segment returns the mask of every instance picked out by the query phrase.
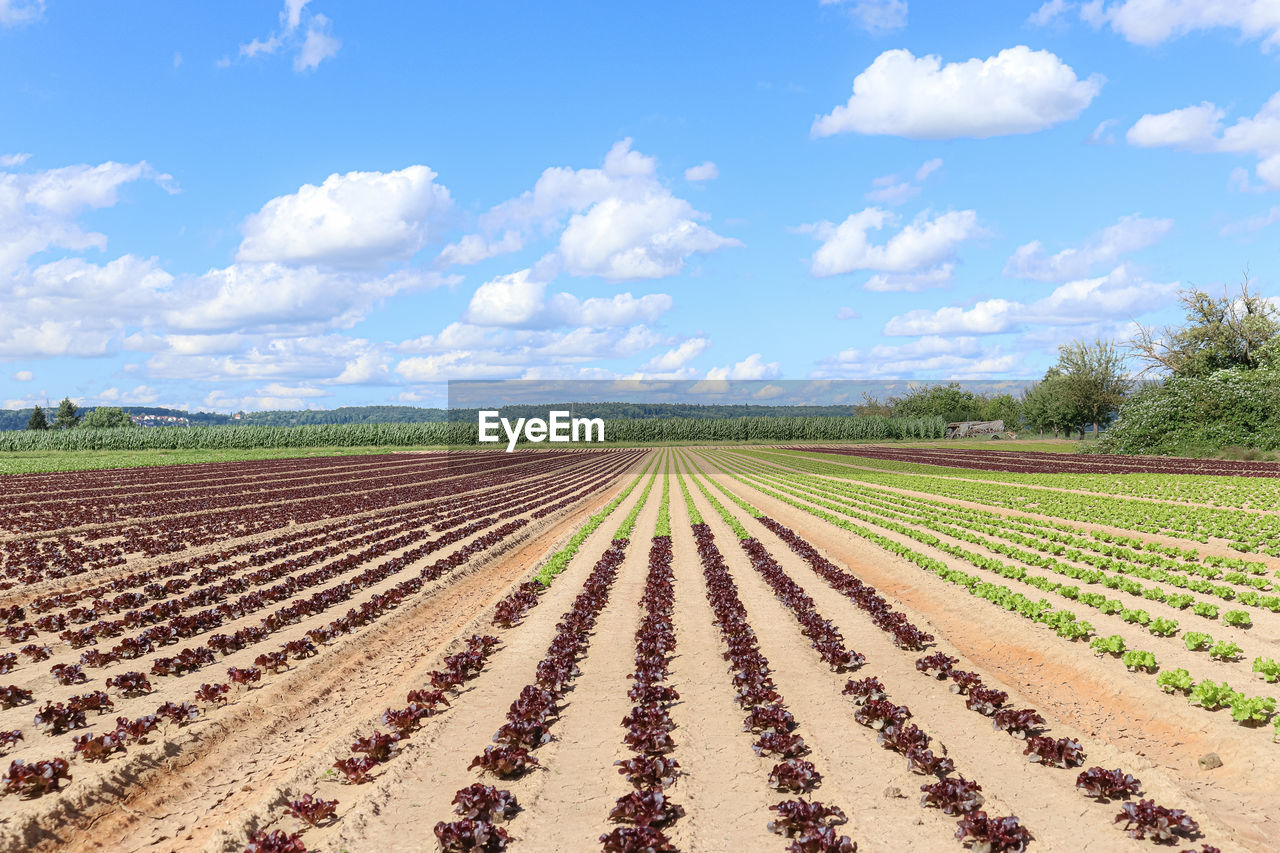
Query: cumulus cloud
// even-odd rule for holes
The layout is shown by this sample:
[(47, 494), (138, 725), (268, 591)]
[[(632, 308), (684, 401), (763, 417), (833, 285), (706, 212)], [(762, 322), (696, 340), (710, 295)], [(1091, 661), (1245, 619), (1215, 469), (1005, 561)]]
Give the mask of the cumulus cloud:
[(1113, 317), (1141, 313), (1164, 305), (1175, 296), (1179, 283), (1154, 283), (1135, 277), (1122, 265), (1103, 277), (1069, 282), (1058, 287), (1050, 295), (1030, 303), (998, 298), (984, 300), (967, 309), (953, 306), (934, 310), (920, 309), (889, 319), (883, 334), (894, 336), (936, 335), (983, 335), (1013, 332), (1032, 325), (1063, 326), (1082, 325)]
[(243, 224), (244, 238), (236, 257), (243, 262), (272, 261), (297, 264), (316, 263), (367, 268), (411, 256), (423, 248), (434, 236), (433, 229), (454, 205), (448, 189), (434, 181), (438, 174), (425, 166), (414, 165), (394, 172), (351, 172), (331, 175), (319, 186), (304, 184), (296, 193), (273, 198)]
[(1195, 152), (1217, 152), (1255, 155), (1258, 159), (1255, 172), (1268, 189), (1280, 189), (1280, 90), (1264, 104), (1255, 116), (1239, 118), (1234, 124), (1224, 127), (1225, 111), (1210, 102), (1157, 114), (1144, 114), (1128, 131), (1127, 138), (1130, 144), (1140, 147), (1168, 147)]
[(919, 194), (923, 181), (940, 168), (943, 161), (939, 158), (933, 158), (922, 164), (915, 172), (913, 178), (901, 179), (898, 174), (885, 175), (872, 180), (872, 189), (865, 196), (868, 200), (893, 205), (899, 205)]
[[(112, 207), (118, 202), (120, 189), (126, 184), (143, 180), (153, 181), (171, 192), (176, 192), (171, 176), (159, 172), (144, 161), (134, 164), (108, 162), (93, 166), (85, 164), (26, 173), (0, 171), (0, 274), (16, 272), (32, 255), (54, 248), (74, 250), (105, 249), (108, 241), (104, 234), (83, 231), (75, 218), (86, 210)], [(22, 165), (26, 157), (14, 156), (8, 167)]]
[(753, 353), (743, 360), (731, 365), (713, 368), (707, 371), (706, 379), (719, 381), (728, 380), (753, 380), (777, 378), (781, 375), (780, 363), (776, 362), (765, 362), (760, 353)]
[[(479, 218), (480, 234), (468, 235), (442, 254), (441, 262), (500, 254), (523, 246), (527, 237), (549, 235), (562, 228), (556, 251), (544, 259), (544, 268), (576, 275), (596, 275), (611, 281), (650, 279), (680, 274), (690, 256), (741, 245), (737, 240), (720, 236), (702, 223), (709, 217), (672, 193), (656, 177), (656, 160), (632, 149), (629, 137), (613, 144), (600, 169), (547, 168), (530, 190), (495, 206)], [(493, 235), (504, 233), (500, 243)]]
[(645, 325), (607, 329), (582, 327), (566, 330), (536, 330), (474, 327), (463, 324), (453, 324), (436, 336), (426, 336), (400, 346), (401, 351), (423, 353), (402, 359), (395, 367), (395, 373), (410, 382), (418, 384), (468, 378), (608, 378), (614, 374), (600, 368), (581, 368), (582, 363), (593, 360), (627, 358), (651, 349), (662, 342), (662, 337)]
[(508, 230), (498, 240), (488, 240), (479, 234), (469, 234), (444, 247), (437, 258), (437, 264), (442, 266), (457, 265), (472, 265), (490, 258), (520, 250), (524, 244), (522, 236), (518, 231)]
[(836, 315), (837, 319), (843, 320), (854, 319), (860, 319), (862, 315), (857, 311), (851, 307), (847, 306), (842, 306), (837, 309)]
[(1150, 46), (1196, 31), (1222, 28), (1236, 30), (1245, 39), (1262, 39), (1264, 50), (1280, 46), (1280, 6), (1272, 0), (1121, 0), (1110, 2), (1091, 0), (1081, 6), (1081, 17), (1096, 28), (1107, 25), (1132, 43)]
[(154, 260), (125, 255), (101, 266), (78, 258), (65, 258), (39, 266), (0, 285), (5, 311), (0, 313), (0, 357), (44, 357), (66, 355), (95, 356), (108, 354), (129, 324), (147, 323), (157, 314), (173, 279)]
[[(916, 278), (918, 283), (950, 280), (951, 261), (959, 244), (982, 233), (974, 210), (946, 212), (932, 218), (924, 211), (881, 245), (872, 243), (867, 233), (897, 222), (895, 215), (880, 208), (871, 207), (850, 215), (838, 226), (825, 221), (799, 227), (801, 232), (810, 233), (823, 243), (811, 256), (810, 267), (814, 276), (825, 277), (862, 270), (872, 270), (895, 274), (924, 274), (926, 278)], [(893, 285), (908, 281), (904, 278), (878, 277), (877, 289), (911, 289)]]
[(1114, 264), (1124, 255), (1153, 245), (1161, 240), (1172, 230), (1174, 223), (1171, 219), (1146, 218), (1136, 214), (1121, 218), (1117, 223), (1104, 229), (1079, 248), (1068, 248), (1050, 256), (1046, 253), (1040, 241), (1034, 241), (1020, 246), (1004, 265), (1004, 276), (1042, 281), (1062, 281), (1087, 277), (1096, 266)]
[(875, 292), (917, 292), (925, 290), (946, 287), (952, 280), (955, 264), (949, 262), (915, 273), (879, 273), (873, 276), (863, 285), (864, 289)]
[(465, 322), (479, 326), (501, 326), (525, 328), (548, 328), (567, 325), (602, 327), (620, 326), (638, 322), (653, 322), (671, 307), (672, 301), (667, 294), (650, 294), (637, 298), (628, 292), (609, 297), (594, 297), (583, 300), (569, 293), (547, 294), (547, 282), (539, 279), (526, 269), (512, 274), (500, 276), (478, 286), (463, 317)]
[(905, 48), (883, 52), (868, 68), (856, 77), (849, 102), (814, 120), (811, 136), (823, 137), (845, 132), (924, 139), (978, 138), (1035, 132), (1079, 116), (1101, 89), (1104, 79), (1098, 74), (1081, 81), (1070, 67), (1049, 51), (1034, 51), (1022, 45), (1004, 50), (994, 57), (943, 64), (939, 56), (916, 57)]
[(139, 385), (131, 389), (122, 390), (116, 387), (107, 388), (96, 395), (96, 402), (100, 404), (121, 405), (153, 405), (160, 399), (160, 392), (146, 385)]
[(175, 303), (164, 316), (169, 327), (178, 331), (216, 332), (254, 330), (276, 333), (313, 334), (321, 330), (351, 327), (379, 303), (399, 293), (427, 290), (451, 281), (433, 272), (403, 270), (382, 277), (328, 270), (313, 266), (295, 267), (277, 263), (242, 263), (208, 271), (204, 275), (183, 281)]
[(566, 271), (574, 275), (596, 275), (612, 281), (662, 278), (680, 273), (684, 267), (686, 258), (695, 253), (709, 253), (724, 247), (742, 245), (738, 240), (719, 236), (695, 220), (706, 216), (695, 211), (688, 202), (664, 192), (638, 200), (608, 198), (594, 205), (585, 213), (573, 215), (561, 236), (559, 250)]
[(809, 377), (823, 379), (856, 378), (925, 378), (938, 377), (970, 379), (1007, 375), (1019, 367), (1023, 357), (1014, 353), (1004, 353), (1001, 347), (983, 346), (976, 337), (943, 337), (931, 335), (903, 345), (879, 345), (865, 349), (851, 348), (819, 360)]
[(701, 164), (687, 168), (684, 173), (685, 180), (692, 182), (703, 182), (713, 180), (719, 177), (719, 171), (717, 165), (711, 161), (706, 161)]
[[(154, 353), (145, 364), (149, 377), (186, 382), (305, 382), (328, 383), (342, 375), (350, 363), (369, 353), (381, 353), (384, 347), (361, 338), (352, 338), (338, 334), (324, 334), (313, 336), (279, 337), (240, 334), (237, 346), (200, 354), (165, 349)], [(221, 408), (234, 407), (228, 404)]]
[(28, 370), (20, 370), (11, 374), (11, 379), (20, 382), (28, 382), (34, 380), (34, 374)]
[(908, 16), (908, 3), (904, 0), (819, 0), (820, 5), (838, 6), (845, 10), (860, 28), (873, 35), (883, 35), (906, 27)]
[(688, 362), (705, 352), (711, 345), (711, 341), (705, 337), (693, 337), (682, 342), (677, 346), (653, 357), (640, 368), (640, 374), (647, 376), (661, 375), (666, 376), (676, 376), (680, 370), (686, 366)]

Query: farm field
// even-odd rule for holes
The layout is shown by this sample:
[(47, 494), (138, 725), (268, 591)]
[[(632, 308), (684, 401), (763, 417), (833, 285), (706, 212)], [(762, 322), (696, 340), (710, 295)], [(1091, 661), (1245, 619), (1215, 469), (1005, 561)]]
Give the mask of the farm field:
[(327, 851), (516, 850), (541, 851), (1271, 850), (1280, 824), (1280, 722), (1280, 465), (1199, 460), (1118, 459), (1005, 449), (782, 445), (391, 453), (7, 476), (0, 480), (0, 757), (8, 767), (0, 800), (0, 851)]

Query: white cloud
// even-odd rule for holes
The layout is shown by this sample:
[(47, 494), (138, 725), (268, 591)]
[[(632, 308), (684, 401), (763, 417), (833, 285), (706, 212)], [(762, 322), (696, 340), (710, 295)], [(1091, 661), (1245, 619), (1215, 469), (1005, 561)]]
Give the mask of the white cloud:
[(809, 377), (825, 379), (854, 378), (919, 378), (943, 376), (950, 379), (972, 379), (1008, 375), (1020, 366), (1022, 356), (1002, 352), (1001, 346), (983, 346), (976, 337), (942, 337), (930, 335), (904, 345), (879, 345), (866, 349), (851, 348), (819, 360)]
[(876, 292), (917, 292), (930, 289), (946, 287), (952, 280), (955, 264), (948, 262), (919, 272), (907, 273), (879, 273), (870, 277), (863, 286), (866, 290)]
[[(0, 172), (0, 274), (13, 273), (33, 255), (54, 248), (76, 250), (105, 249), (107, 241), (103, 234), (83, 231), (74, 218), (87, 209), (99, 209), (113, 206), (118, 202), (120, 187), (143, 179), (154, 181), (171, 192), (175, 192), (171, 176), (158, 172), (144, 161), (134, 164), (107, 162), (96, 166), (78, 165), (26, 173)], [(20, 165), (26, 158), (16, 154), (11, 165)]]
[[(482, 234), (464, 236), (448, 257), (490, 256), (525, 243), (514, 235), (548, 235), (560, 228), (568, 215), (556, 252), (544, 259), (540, 272), (546, 275), (562, 270), (573, 275), (597, 275), (612, 281), (659, 278), (680, 273), (691, 255), (741, 245), (737, 240), (720, 236), (700, 222), (709, 218), (669, 191), (656, 177), (656, 160), (633, 150), (629, 137), (613, 144), (600, 169), (547, 168), (530, 191), (498, 204), (478, 219)], [(502, 244), (495, 244), (491, 235), (505, 231)]]
[(842, 306), (837, 310), (836, 315), (837, 319), (843, 320), (854, 319), (860, 319), (862, 315), (854, 309), (848, 306)]
[(706, 218), (684, 200), (662, 191), (640, 200), (604, 199), (584, 213), (573, 215), (561, 236), (559, 250), (566, 271), (574, 275), (597, 275), (612, 281), (661, 278), (678, 274), (683, 270), (686, 258), (695, 253), (710, 253), (720, 248), (741, 245), (736, 239), (722, 237), (696, 222), (696, 218)]
[(882, 244), (873, 244), (868, 237), (868, 231), (878, 230), (897, 221), (893, 213), (873, 207), (851, 215), (838, 226), (826, 221), (804, 226), (798, 230), (812, 234), (823, 243), (811, 257), (811, 270), (814, 275), (824, 277), (862, 270), (874, 270), (893, 273), (916, 273), (949, 261), (961, 243), (982, 233), (974, 210), (946, 212), (931, 219), (925, 211)]
[(1258, 231), (1280, 221), (1280, 206), (1273, 206), (1265, 213), (1227, 224), (1220, 229), (1220, 235), (1227, 236)]
[(934, 158), (925, 162), (915, 171), (913, 179), (900, 180), (898, 174), (885, 175), (872, 180), (873, 189), (864, 195), (868, 200), (893, 205), (899, 205), (919, 194), (921, 190), (921, 185), (930, 175), (941, 167), (943, 162), (940, 158)]
[(381, 352), (381, 346), (362, 339), (333, 334), (285, 338), (241, 336), (235, 350), (196, 355), (173, 351), (156, 352), (146, 363), (148, 375), (155, 378), (179, 380), (185, 383), (214, 382), (333, 382), (344, 373), (350, 363), (371, 352)]
[(672, 300), (667, 294), (650, 294), (637, 298), (628, 292), (609, 297), (594, 297), (583, 300), (569, 293), (557, 293), (547, 297), (547, 281), (539, 280), (529, 269), (491, 279), (477, 288), (463, 317), (464, 322), (478, 326), (501, 326), (536, 329), (570, 325), (597, 327), (616, 327), (638, 322), (652, 322), (671, 308)]
[(1055, 21), (1072, 6), (1065, 0), (1047, 0), (1033, 13), (1028, 17), (1027, 22), (1035, 26), (1045, 26)]
[(900, 29), (906, 26), (908, 17), (908, 5), (906, 0), (819, 0), (820, 5), (837, 5), (845, 9), (859, 27), (873, 35), (883, 35)]
[(436, 273), (406, 270), (379, 277), (324, 270), (313, 266), (293, 267), (275, 263), (245, 263), (212, 270), (199, 277), (184, 281), (177, 301), (164, 316), (170, 329), (187, 332), (216, 332), (258, 330), (273, 333), (313, 334), (324, 329), (351, 327), (382, 301), (397, 294), (434, 288), (451, 282)]
[(0, 315), (0, 356), (13, 358), (70, 355), (95, 356), (110, 353), (127, 325), (150, 322), (157, 314), (173, 278), (157, 266), (155, 260), (126, 255), (104, 265), (96, 265), (79, 258), (65, 258), (44, 264), (0, 284), (0, 296), (6, 308)]
[(331, 35), (331, 22), (325, 15), (314, 15), (308, 26), (305, 38), (294, 59), (293, 66), (295, 71), (314, 70), (322, 61), (335, 55), (341, 47), (341, 42)]
[(34, 380), (34, 374), (28, 370), (20, 370), (11, 374), (11, 379), (20, 382), (28, 382)]
[[(239, 46), (239, 56), (243, 59), (253, 59), (260, 55), (273, 55), (286, 48), (294, 53), (293, 68), (297, 72), (314, 70), (320, 63), (336, 54), (342, 43), (332, 35), (332, 21), (323, 14), (306, 12), (305, 8), (311, 0), (286, 0), (279, 16), (280, 30), (264, 38), (256, 38)], [(230, 65), (230, 58), (224, 58), (215, 63), (221, 68)]]
[(706, 161), (701, 164), (687, 168), (684, 173), (685, 180), (692, 182), (703, 182), (713, 180), (719, 177), (719, 171), (717, 165), (711, 161)]
[(1122, 265), (1104, 277), (1070, 282), (1059, 286), (1048, 296), (1029, 304), (997, 297), (981, 301), (970, 308), (946, 307), (934, 310), (918, 309), (890, 319), (883, 333), (892, 336), (937, 335), (981, 335), (1011, 332), (1032, 325), (1062, 326), (1087, 324), (1119, 315), (1136, 314), (1164, 305), (1175, 295), (1179, 283), (1159, 284), (1136, 278)]
[(1207, 101), (1199, 105), (1174, 110), (1160, 114), (1144, 114), (1129, 130), (1126, 137), (1129, 144), (1141, 147), (1171, 147), (1195, 151), (1213, 151), (1218, 142), (1217, 135), (1221, 128), (1224, 111)]
[(12, 26), (29, 22), (41, 18), (46, 0), (0, 0), (0, 25)]
[(30, 159), (31, 153), (13, 153), (15, 154), (0, 155), (0, 168), (9, 168), (22, 165)]
[(1101, 89), (1104, 79), (1098, 74), (1082, 80), (1054, 54), (1019, 45), (989, 58), (943, 64), (939, 56), (916, 57), (904, 48), (884, 52), (855, 79), (849, 102), (814, 120), (811, 136), (822, 137), (844, 132), (900, 136), (917, 139), (984, 138), (1001, 135), (1031, 133), (1079, 116)]
[(1273, 0), (1123, 0), (1107, 3), (1102, 0), (1091, 0), (1081, 8), (1081, 17), (1096, 28), (1108, 24), (1130, 42), (1150, 46), (1199, 30), (1223, 28), (1237, 30), (1244, 39), (1262, 39), (1264, 50), (1280, 45), (1280, 5)]
[(390, 371), (390, 360), (387, 355), (371, 351), (361, 354), (346, 362), (340, 374), (332, 379), (330, 383), (339, 385), (372, 384), (387, 381)]
[(661, 343), (663, 338), (642, 324), (629, 327), (603, 329), (580, 327), (565, 331), (483, 328), (461, 324), (452, 324), (436, 336), (428, 336), (400, 345), (401, 352), (418, 352), (424, 354), (401, 359), (394, 371), (407, 381), (419, 384), (466, 378), (609, 378), (614, 374), (601, 368), (580, 366), (586, 361), (632, 357)]
[(710, 380), (754, 380), (776, 378), (781, 375), (780, 364), (776, 362), (765, 362), (759, 352), (750, 355), (745, 359), (732, 365), (709, 369), (706, 378)]
[(247, 219), (243, 226), (244, 238), (237, 255), (238, 261), (275, 261), (298, 264), (313, 263), (369, 267), (414, 255), (435, 236), (431, 229), (451, 210), (453, 202), (448, 189), (434, 181), (438, 174), (421, 164), (390, 172), (352, 172), (331, 175), (319, 186), (305, 184), (294, 194), (276, 197)]
[(1042, 281), (1062, 281), (1087, 277), (1095, 266), (1113, 264), (1126, 254), (1146, 248), (1160, 241), (1172, 230), (1174, 223), (1171, 219), (1145, 218), (1136, 214), (1120, 218), (1118, 222), (1095, 235), (1080, 248), (1067, 248), (1051, 256), (1046, 254), (1040, 240), (1021, 245), (1006, 262), (1003, 275)]
[(456, 242), (445, 246), (437, 258), (437, 264), (442, 266), (453, 265), (471, 265), (490, 258), (520, 250), (524, 245), (522, 235), (516, 230), (507, 230), (499, 240), (486, 240), (483, 236), (476, 234), (466, 235)]
[(925, 181), (931, 174), (942, 166), (943, 162), (941, 158), (932, 158), (921, 165), (917, 170), (914, 176), (917, 182)]
[(1119, 121), (1115, 119), (1106, 119), (1099, 123), (1086, 139), (1086, 144), (1097, 145), (1107, 145), (1114, 144), (1116, 140), (1114, 135), (1111, 130)]
[(665, 374), (672, 374), (684, 367), (690, 361), (705, 352), (711, 345), (711, 341), (705, 337), (694, 337), (684, 341), (676, 347), (656, 356), (651, 359), (640, 368), (640, 373), (644, 375)]
[(122, 390), (115, 387), (107, 388), (97, 395), (96, 402), (100, 404), (121, 405), (150, 405), (156, 403), (160, 398), (160, 393), (151, 387), (144, 385), (139, 385), (129, 390)]
[(1209, 102), (1164, 113), (1143, 115), (1129, 130), (1127, 137), (1130, 144), (1141, 147), (1171, 147), (1188, 151), (1251, 154), (1259, 158), (1255, 173), (1269, 189), (1280, 189), (1280, 92), (1276, 92), (1261, 108), (1255, 116), (1239, 118), (1233, 125), (1223, 127), (1225, 111)]
[(260, 39), (256, 38), (249, 42), (241, 45), (239, 49), (239, 56), (251, 59), (261, 54), (270, 55), (278, 51), (283, 43), (281, 38), (274, 35), (266, 39)]
[(287, 31), (291, 32), (295, 30), (299, 27), (303, 9), (311, 0), (285, 0), (285, 9), (281, 12), (282, 21)]

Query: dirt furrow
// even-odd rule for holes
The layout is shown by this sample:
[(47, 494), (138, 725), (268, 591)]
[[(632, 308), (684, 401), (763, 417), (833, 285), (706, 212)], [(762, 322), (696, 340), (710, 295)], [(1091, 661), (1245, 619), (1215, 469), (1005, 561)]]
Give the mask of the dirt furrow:
[[(1169, 779), (1186, 799), (1164, 805), (1185, 809), (1203, 824), (1209, 842), (1224, 847), (1233, 843), (1252, 850), (1270, 850), (1269, 839), (1280, 824), (1267, 810), (1270, 793), (1280, 781), (1280, 760), (1267, 747), (1266, 734), (1236, 725), (1222, 711), (1212, 715), (1190, 705), (1181, 697), (1163, 695), (1148, 683), (1151, 677), (1102, 666), (1084, 644), (1067, 642), (990, 603), (969, 597), (964, 591), (863, 540), (759, 492), (739, 487), (735, 480), (725, 483), (785, 526), (793, 528), (837, 563), (852, 567), (855, 574), (930, 623), (974, 667), (995, 674), (998, 687), (1023, 696), (1047, 718), (1079, 732), (1091, 742), (1148, 761)], [(1216, 751), (1226, 766), (1207, 771), (1198, 770), (1198, 757)]]

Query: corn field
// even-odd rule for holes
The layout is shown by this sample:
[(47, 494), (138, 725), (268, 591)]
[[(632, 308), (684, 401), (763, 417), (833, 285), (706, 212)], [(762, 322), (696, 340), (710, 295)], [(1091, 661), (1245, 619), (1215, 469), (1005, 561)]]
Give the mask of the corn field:
[[(479, 442), (476, 423), (435, 423), (302, 425), (289, 427), (237, 426), (86, 429), (0, 432), (0, 452), (87, 450), (164, 450), (326, 447), (475, 445)], [(878, 417), (744, 417), (720, 419), (659, 419), (606, 421), (606, 443), (641, 443), (695, 441), (765, 441), (769, 442), (916, 439), (941, 439), (946, 424), (941, 418), (897, 419)]]

